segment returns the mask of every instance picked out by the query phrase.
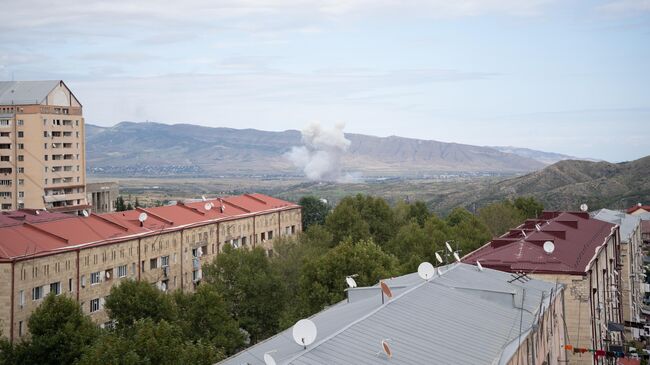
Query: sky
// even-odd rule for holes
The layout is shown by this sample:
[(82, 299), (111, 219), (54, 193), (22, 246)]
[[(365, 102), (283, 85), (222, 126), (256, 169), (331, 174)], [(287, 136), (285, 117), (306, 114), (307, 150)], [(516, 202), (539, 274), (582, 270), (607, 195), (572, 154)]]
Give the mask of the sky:
[(382, 136), (390, 135), (480, 145), (525, 147), (617, 162), (650, 155), (650, 0), (429, 0), (191, 0), (177, 1), (155, 0), (122, 1), (70, 0), (53, 5), (49, 0), (4, 1), (0, 35), (0, 80), (63, 79), (83, 104), (86, 122), (109, 127), (122, 121), (200, 124), (207, 126), (271, 130), (302, 129), (314, 121), (332, 125), (345, 123), (345, 131)]

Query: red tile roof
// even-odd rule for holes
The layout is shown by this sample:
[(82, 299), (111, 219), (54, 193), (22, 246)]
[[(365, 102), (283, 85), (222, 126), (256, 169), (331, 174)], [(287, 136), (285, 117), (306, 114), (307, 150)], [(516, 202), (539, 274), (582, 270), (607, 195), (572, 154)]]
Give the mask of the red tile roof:
[[(138, 208), (129, 211), (109, 213), (98, 215), (92, 214), (88, 217), (40, 211), (38, 215), (33, 211), (14, 211), (0, 214), (0, 261), (5, 261), (49, 254), (67, 250), (72, 250), (80, 246), (106, 244), (183, 228), (201, 225), (217, 221), (234, 219), (264, 213), (289, 209), (300, 208), (295, 204), (261, 194), (246, 194), (239, 196), (227, 197), (189, 203), (180, 203), (176, 205), (148, 208)], [(147, 220), (141, 225), (137, 217), (143, 212), (147, 213)], [(206, 204), (211, 204), (210, 209), (206, 210)]]
[[(544, 212), (539, 219), (528, 220), (516, 228), (493, 240), (480, 248), (463, 257), (462, 261), (469, 264), (475, 264), (477, 260), (486, 267), (509, 272), (583, 274), (587, 272), (592, 260), (618, 226), (595, 219), (590, 218), (588, 213), (576, 212)], [(553, 253), (548, 254), (542, 249), (545, 241), (552, 241), (556, 247)]]
[(628, 208), (627, 213), (630, 214), (640, 209), (641, 209), (647, 212), (650, 212), (650, 205), (635, 205), (635, 206)]

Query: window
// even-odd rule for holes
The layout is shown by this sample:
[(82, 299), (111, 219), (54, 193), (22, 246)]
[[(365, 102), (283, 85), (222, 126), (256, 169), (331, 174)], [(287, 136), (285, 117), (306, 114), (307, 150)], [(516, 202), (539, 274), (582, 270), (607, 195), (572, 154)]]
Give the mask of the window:
[(291, 227), (291, 234), (295, 234), (296, 232), (296, 227), (297, 226), (293, 225)]
[(260, 234), (261, 240), (263, 243), (266, 239), (266, 235), (264, 232)]
[(25, 196), (25, 195), (24, 191), (19, 191), (18, 193), (18, 197), (20, 198), (24, 198)]
[(24, 179), (18, 179), (18, 185), (24, 185)]
[(18, 155), (17, 157), (18, 161), (24, 161), (24, 156), (22, 155)]
[(44, 160), (47, 161), (48, 161), (48, 155), (44, 155)]
[(86, 280), (85, 275), (82, 275), (81, 278), (81, 287), (85, 287), (86, 285)]
[(20, 308), (23, 308), (25, 304), (24, 290), (20, 290), (19, 293), (19, 304)]
[(61, 287), (60, 282), (50, 283), (50, 292), (54, 292), (56, 294), (54, 295), (59, 295), (61, 292)]
[(273, 231), (268, 231), (267, 234), (269, 240), (273, 239)]
[(192, 280), (195, 282), (199, 281), (201, 278), (201, 274), (200, 270), (193, 270), (192, 273)]
[(111, 268), (112, 269), (107, 269), (105, 272), (105, 276), (106, 280), (111, 280), (113, 277), (113, 269)]
[(0, 156), (0, 161), (5, 162), (9, 162), (10, 160), (10, 156)]
[[(18, 149), (24, 149), (24, 145), (23, 143), (19, 143), (18, 145)], [(19, 134), (21, 133), (23, 132), (19, 132)]]
[(68, 284), (69, 288), (69, 292), (73, 292), (73, 282), (71, 278), (70, 278), (68, 283), (69, 285)]
[(40, 300), (43, 296), (43, 288), (40, 286), (39, 286), (32, 289), (32, 300), (37, 301), (35, 300)]
[(23, 138), (24, 136), (24, 132), (22, 131), (18, 131), (17, 133), (17, 137), (19, 138)]
[(23, 173), (25, 172), (24, 167), (18, 167), (17, 169), (18, 173)]
[(242, 237), (241, 240), (242, 246), (246, 246), (247, 242), (247, 237)]
[(169, 256), (162, 256), (161, 259), (161, 267), (168, 267), (169, 265)]
[(19, 336), (23, 336), (23, 321), (19, 321), (18, 326), (18, 334)]
[(158, 265), (158, 260), (157, 258), (153, 258), (151, 259), (150, 260), (150, 269), (156, 269)]
[(22, 120), (17, 120), (17, 125), (20, 126), (24, 125), (24, 121)]
[(118, 277), (121, 278), (127, 276), (127, 265), (122, 265), (118, 267)]
[(100, 272), (93, 272), (95, 273), (91, 273), (91, 285), (94, 285), (100, 283)]
[(94, 299), (93, 298), (90, 302), (90, 313), (93, 313), (99, 311), (100, 307), (100, 299), (98, 298)]

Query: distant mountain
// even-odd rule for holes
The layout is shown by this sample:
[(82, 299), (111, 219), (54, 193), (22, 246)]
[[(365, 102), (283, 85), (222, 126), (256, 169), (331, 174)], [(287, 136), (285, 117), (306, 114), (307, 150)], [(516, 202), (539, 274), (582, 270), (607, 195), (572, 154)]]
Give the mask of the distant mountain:
[(566, 155), (558, 153), (540, 151), (527, 148), (516, 147), (510, 146), (489, 146), (489, 147), (505, 153), (511, 153), (520, 156), (533, 159), (547, 165), (550, 165), (560, 161), (567, 160), (575, 160), (596, 161), (598, 160), (587, 158), (579, 158), (574, 156)]
[[(301, 135), (299, 131), (291, 130), (280, 132), (273, 132), (249, 129), (214, 128), (185, 124), (168, 125), (164, 124), (123, 122), (113, 127), (102, 127), (86, 124), (87, 162), (91, 175), (132, 176), (190, 176), (253, 175), (302, 175), (283, 155), (293, 147), (301, 145)], [(343, 160), (343, 169), (350, 172), (357, 172), (367, 176), (387, 175), (418, 176), (454, 172), (510, 174), (533, 171), (542, 168), (544, 164), (534, 159), (499, 151), (493, 148), (390, 136), (385, 138), (356, 134), (345, 134), (352, 143)]]
[(607, 207), (618, 209), (633, 205), (636, 201), (650, 201), (650, 156), (633, 161), (620, 163), (597, 162), (568, 160), (558, 162), (541, 170), (525, 175), (500, 181), (471, 191), (460, 191), (436, 198), (432, 204), (438, 204), (442, 210), (461, 205), (469, 208), (508, 198), (519, 196), (532, 196), (542, 201), (548, 209), (570, 209), (577, 210), (581, 203), (586, 203), (592, 209)]

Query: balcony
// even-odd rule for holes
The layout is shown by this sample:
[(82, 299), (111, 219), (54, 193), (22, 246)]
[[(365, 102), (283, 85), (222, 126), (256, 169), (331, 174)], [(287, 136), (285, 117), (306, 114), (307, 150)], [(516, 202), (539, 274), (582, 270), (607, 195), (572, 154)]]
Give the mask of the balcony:
[(51, 203), (71, 200), (75, 200), (73, 201), (80, 200), (85, 201), (86, 198), (85, 193), (71, 193), (69, 194), (46, 195), (44, 197), (44, 201), (47, 203)]
[(45, 106), (41, 106), (41, 108), (40, 112), (43, 114), (47, 114), (68, 115), (81, 115), (82, 113), (82, 108), (78, 107), (65, 107)]

